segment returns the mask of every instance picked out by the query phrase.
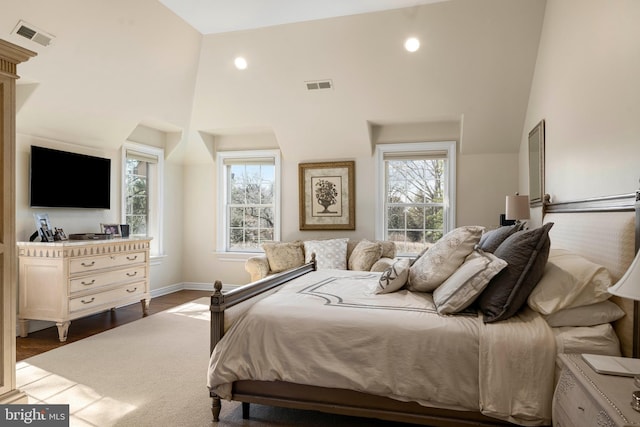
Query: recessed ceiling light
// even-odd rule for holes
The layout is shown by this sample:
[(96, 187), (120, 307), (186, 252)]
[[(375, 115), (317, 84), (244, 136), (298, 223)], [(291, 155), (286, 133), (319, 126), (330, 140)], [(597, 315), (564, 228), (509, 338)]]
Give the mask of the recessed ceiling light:
[(235, 57), (234, 63), (237, 69), (242, 70), (246, 69), (248, 64), (247, 65), (247, 61), (242, 57), (237, 57), (236, 59)]
[(420, 42), (417, 38), (413, 37), (411, 37), (406, 40), (404, 44), (405, 49), (410, 52), (414, 52), (418, 50), (420, 46)]

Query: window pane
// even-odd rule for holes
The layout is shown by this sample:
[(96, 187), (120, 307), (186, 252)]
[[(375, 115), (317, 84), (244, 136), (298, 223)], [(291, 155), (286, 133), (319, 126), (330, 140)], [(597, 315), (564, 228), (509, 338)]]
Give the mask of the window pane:
[(126, 187), (125, 192), (126, 196), (125, 205), (125, 217), (126, 223), (130, 225), (130, 235), (147, 235), (148, 231), (149, 199), (149, 185), (148, 180), (149, 166), (147, 162), (129, 158), (126, 158)]
[(385, 187), (387, 239), (395, 241), (399, 253), (417, 253), (423, 248), (425, 243), (433, 243), (443, 235), (444, 227), (444, 193), (446, 160), (440, 159), (418, 159), (404, 160), (392, 159), (385, 161), (386, 169), (386, 183)]
[(229, 237), (228, 250), (234, 251), (255, 251), (260, 250), (260, 245), (266, 240), (273, 240), (274, 230), (274, 204), (275, 166), (271, 164), (265, 164), (247, 161), (247, 164), (237, 161), (227, 165), (228, 187), (227, 203), (229, 215), (227, 219), (227, 224)]

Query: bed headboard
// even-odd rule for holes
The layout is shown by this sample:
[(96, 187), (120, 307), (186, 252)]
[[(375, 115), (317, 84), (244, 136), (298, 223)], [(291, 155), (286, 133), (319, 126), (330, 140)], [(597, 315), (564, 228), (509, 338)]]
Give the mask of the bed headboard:
[[(558, 203), (550, 203), (547, 196), (544, 205), (543, 223), (554, 222), (550, 235), (552, 248), (560, 248), (569, 250), (605, 267), (611, 272), (615, 283), (624, 273), (632, 262), (636, 252), (640, 246), (640, 191), (630, 194)], [(612, 296), (612, 300), (622, 307), (626, 315), (613, 325), (621, 341), (622, 355), (638, 357), (640, 340), (639, 303), (626, 299)]]

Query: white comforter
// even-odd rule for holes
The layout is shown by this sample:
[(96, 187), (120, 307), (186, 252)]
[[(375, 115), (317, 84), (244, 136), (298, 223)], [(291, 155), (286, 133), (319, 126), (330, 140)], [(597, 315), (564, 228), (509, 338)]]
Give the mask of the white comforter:
[(380, 273), (337, 270), (319, 270), (294, 280), (277, 292), (253, 305), (228, 331), (212, 353), (208, 375), (208, 386), (223, 399), (231, 399), (231, 383), (237, 380), (276, 380), (327, 387), (350, 389), (440, 408), (480, 411), (490, 416), (525, 425), (549, 424), (553, 389), (555, 346), (553, 334), (543, 319), (530, 310), (512, 319), (494, 324), (484, 324), (480, 315), (439, 316), (435, 310), (431, 294), (403, 291), (382, 295), (373, 294)]

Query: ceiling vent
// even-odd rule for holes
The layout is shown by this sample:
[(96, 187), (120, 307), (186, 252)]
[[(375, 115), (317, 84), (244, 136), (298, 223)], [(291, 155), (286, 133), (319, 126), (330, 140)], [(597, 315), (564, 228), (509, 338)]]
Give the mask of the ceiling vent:
[(45, 47), (49, 45), (55, 37), (23, 21), (20, 21), (15, 28), (12, 34), (16, 34), (28, 39)]
[(328, 80), (324, 80), (310, 81), (305, 82), (306, 87), (308, 91), (322, 90), (327, 89), (333, 89), (333, 84), (332, 82), (329, 78)]

